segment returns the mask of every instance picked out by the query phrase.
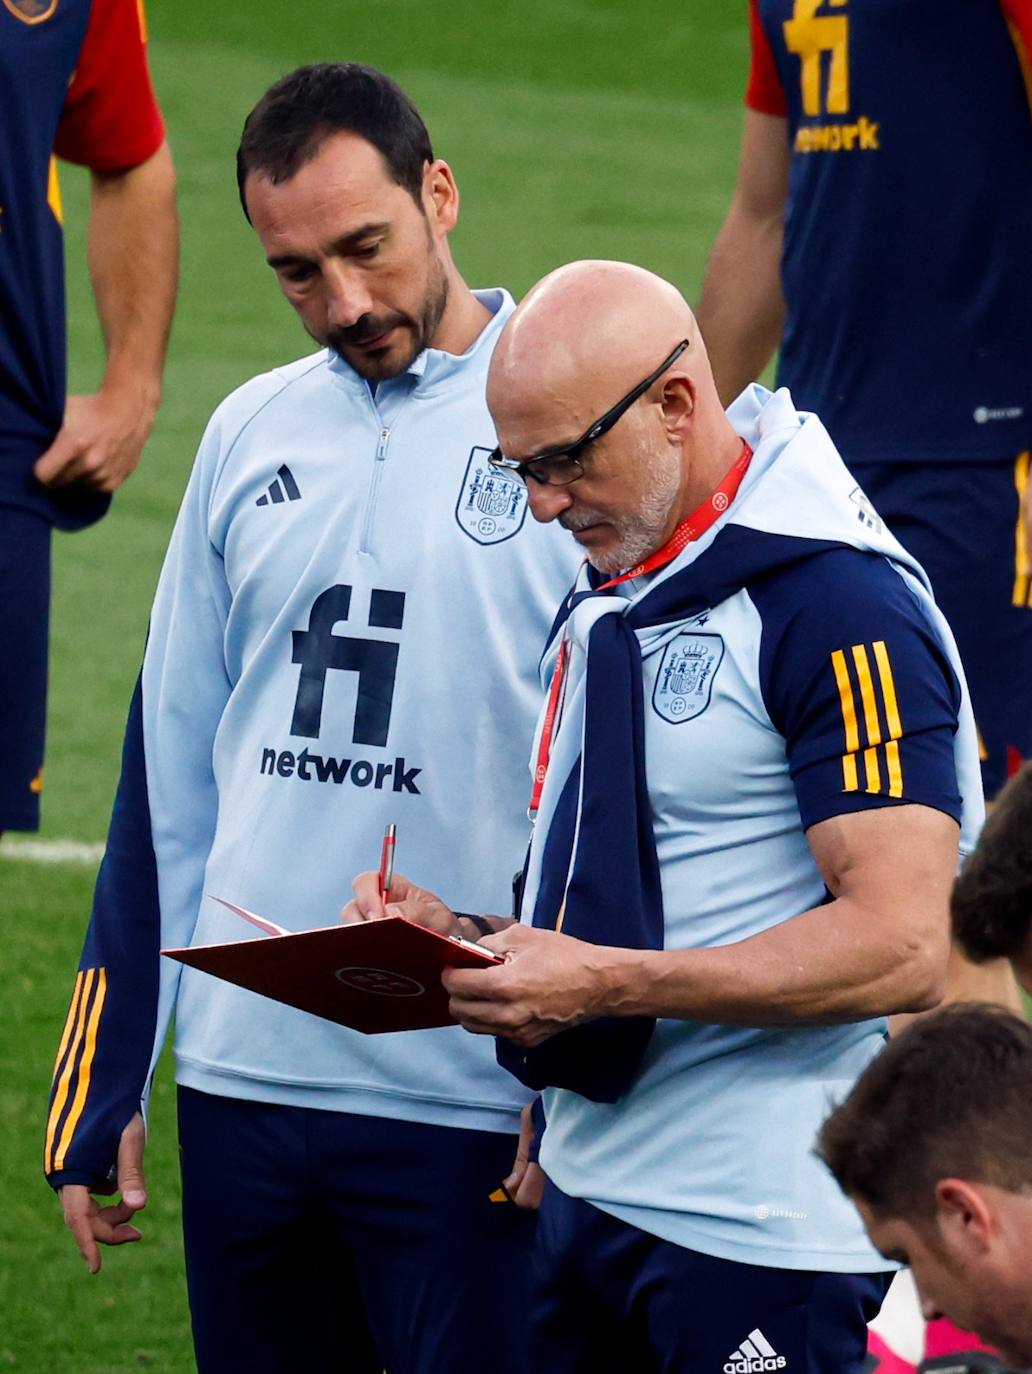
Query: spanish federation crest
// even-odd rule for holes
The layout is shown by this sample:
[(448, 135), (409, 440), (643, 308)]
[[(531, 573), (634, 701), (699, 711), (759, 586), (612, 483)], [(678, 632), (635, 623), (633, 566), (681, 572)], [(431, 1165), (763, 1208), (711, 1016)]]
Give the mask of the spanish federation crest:
[(680, 634), (667, 645), (661, 661), (652, 696), (653, 708), (666, 721), (675, 724), (693, 719), (706, 710), (710, 703), (713, 681), (724, 654), (724, 642), (719, 634), (687, 632)]
[(51, 18), (57, 8), (58, 0), (4, 0), (5, 6), (13, 15), (27, 24), (32, 25), (40, 24)]
[(490, 450), (475, 446), (471, 452), (456, 507), (456, 518), (460, 527), (470, 538), (483, 545), (500, 543), (516, 534), (524, 523), (528, 504), (526, 488), (520, 479), (504, 471), (492, 468), (486, 461)]

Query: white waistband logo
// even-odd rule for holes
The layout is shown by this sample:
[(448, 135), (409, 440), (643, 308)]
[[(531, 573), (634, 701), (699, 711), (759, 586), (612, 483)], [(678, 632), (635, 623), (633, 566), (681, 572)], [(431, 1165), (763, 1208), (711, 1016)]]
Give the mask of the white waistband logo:
[(729, 1357), (723, 1366), (724, 1374), (764, 1374), (768, 1371), (776, 1371), (786, 1368), (787, 1362), (785, 1357), (779, 1356), (757, 1327), (749, 1335)]

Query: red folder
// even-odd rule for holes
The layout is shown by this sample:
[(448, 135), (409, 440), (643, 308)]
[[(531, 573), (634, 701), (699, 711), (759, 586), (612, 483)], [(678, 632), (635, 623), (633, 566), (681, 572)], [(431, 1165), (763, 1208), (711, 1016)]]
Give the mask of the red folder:
[(421, 1029), (455, 1024), (448, 1010), (448, 996), (439, 979), (444, 968), (483, 968), (502, 962), (497, 956), (471, 942), (438, 934), (400, 917), (291, 933), (231, 903), (215, 899), (269, 934), (261, 938), (161, 951), (171, 958), (283, 1003), (365, 1033)]

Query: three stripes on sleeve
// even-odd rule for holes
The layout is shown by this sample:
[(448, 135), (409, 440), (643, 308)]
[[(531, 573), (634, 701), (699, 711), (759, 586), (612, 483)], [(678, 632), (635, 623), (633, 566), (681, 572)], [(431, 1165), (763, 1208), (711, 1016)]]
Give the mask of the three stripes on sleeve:
[(63, 1169), (67, 1151), (86, 1104), (97, 1045), (99, 1027), (107, 991), (107, 977), (105, 968), (89, 968), (78, 972), (68, 1015), (59, 1047), (54, 1070), (54, 1086), (45, 1139), (45, 1170), (48, 1174)]
[(840, 648), (832, 652), (831, 660), (839, 695), (846, 749), (842, 756), (843, 791), (849, 792), (864, 791), (900, 799), (903, 795), (903, 774), (899, 743), (903, 733), (889, 653), (883, 640), (853, 645), (848, 654)]

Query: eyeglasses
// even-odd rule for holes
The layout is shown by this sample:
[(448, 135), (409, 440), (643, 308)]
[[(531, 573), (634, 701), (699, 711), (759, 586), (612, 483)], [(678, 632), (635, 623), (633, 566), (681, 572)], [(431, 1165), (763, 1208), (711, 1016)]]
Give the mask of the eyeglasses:
[(568, 485), (580, 478), (584, 470), (580, 456), (588, 446), (614, 427), (627, 410), (647, 391), (690, 345), (690, 341), (684, 338), (653, 372), (589, 427), (580, 438), (573, 442), (544, 452), (531, 459), (522, 461), (504, 456), (498, 446), (493, 450), (487, 460), (491, 466), (512, 471), (526, 483), (533, 481), (542, 485)]

